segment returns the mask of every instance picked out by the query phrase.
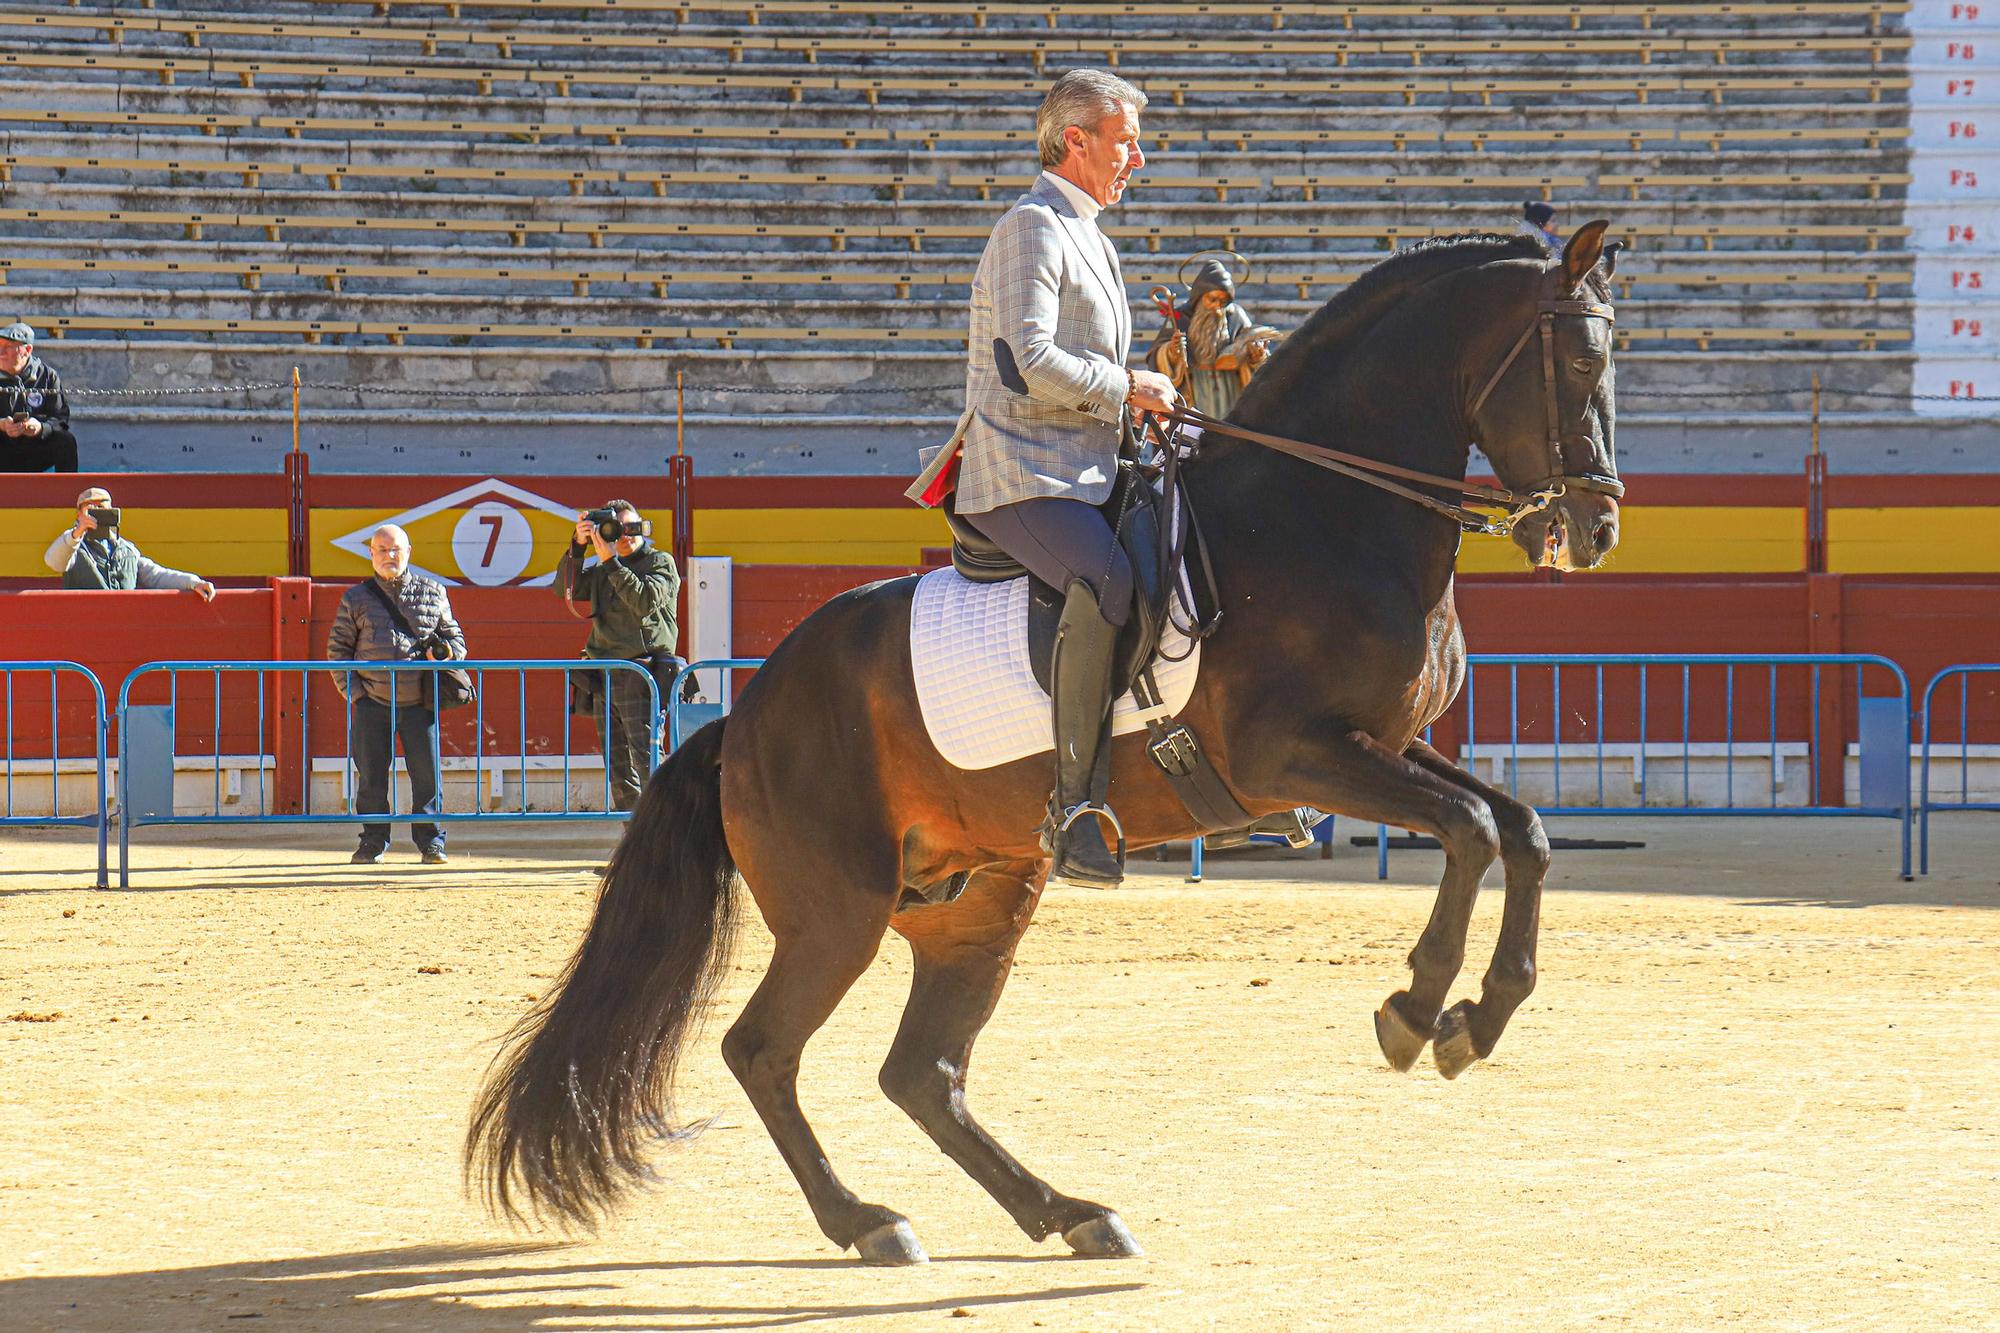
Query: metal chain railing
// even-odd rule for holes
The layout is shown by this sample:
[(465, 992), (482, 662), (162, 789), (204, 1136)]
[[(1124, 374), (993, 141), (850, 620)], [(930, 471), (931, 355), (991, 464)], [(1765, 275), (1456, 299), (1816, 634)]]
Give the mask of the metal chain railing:
[[(371, 395), (460, 400), (538, 400), (648, 396), (671, 397), (677, 389), (672, 384), (644, 385), (567, 390), (460, 389), (331, 381), (307, 381), (298, 386), (304, 391), (351, 392)], [(827, 387), (687, 384), (682, 388), (688, 394), (782, 396), (831, 398), (852, 396), (910, 395), (958, 391), (964, 387), (962, 379), (935, 385)], [(65, 393), (72, 398), (123, 398), (184, 397), (289, 390), (294, 386), (286, 382), (247, 382), (241, 384), (151, 388), (68, 388)], [(1678, 401), (1737, 401), (1811, 396), (1814, 391), (1811, 385), (1779, 388), (1676, 390), (1619, 390), (1618, 398)], [(1828, 397), (1894, 402), (2000, 403), (2000, 396), (1919, 394), (1822, 385), (1820, 392)]]
[[(656, 395), (671, 396), (675, 391), (673, 384), (566, 390), (449, 389), (422, 386), (302, 381), (300, 387), (304, 391), (318, 390), (443, 399), (485, 399), (512, 400)], [(827, 397), (853, 395), (915, 394), (963, 389), (963, 379), (942, 385), (900, 386), (863, 386), (835, 389), (793, 386), (685, 385), (685, 392), (709, 394), (742, 394)], [(165, 388), (127, 388), (123, 389), (65, 388), (68, 397), (117, 397), (132, 398), (203, 395), (292, 389), (286, 382), (250, 382), (242, 384)]]

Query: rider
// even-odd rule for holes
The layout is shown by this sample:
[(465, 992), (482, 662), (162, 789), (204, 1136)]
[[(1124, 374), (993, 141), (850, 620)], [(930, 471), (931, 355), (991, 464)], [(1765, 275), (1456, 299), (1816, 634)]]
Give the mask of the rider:
[(1131, 315), (1115, 250), (1096, 223), (1099, 212), (1120, 201), (1130, 176), (1144, 164), (1138, 120), (1146, 95), (1108, 71), (1076, 68), (1054, 82), (1036, 116), (1042, 173), (997, 223), (972, 283), (966, 408), (949, 443), (933, 455), (908, 493), (922, 504), (939, 504), (956, 486), (955, 511), (1042, 580), (1067, 595), (1056, 638), (1051, 688), (1057, 778), (1042, 835), (1057, 877), (1092, 886), (1115, 887), (1122, 872), (1090, 807), (1101, 809), (1108, 780), (1111, 679), (1115, 639), (1131, 613), (1133, 572), (1099, 506), (1110, 497), (1127, 412), (1172, 412), (1178, 397), (1167, 376), (1126, 366), (1132, 336)]

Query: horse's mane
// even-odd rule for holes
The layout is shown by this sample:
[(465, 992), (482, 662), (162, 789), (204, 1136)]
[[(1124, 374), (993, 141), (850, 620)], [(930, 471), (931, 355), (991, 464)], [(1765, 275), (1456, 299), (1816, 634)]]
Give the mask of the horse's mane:
[(1387, 258), (1323, 304), (1278, 349), (1250, 383), (1238, 408), (1255, 409), (1267, 398), (1288, 393), (1293, 379), (1309, 365), (1321, 374), (1347, 354), (1349, 346), (1413, 289), (1458, 269), (1509, 259), (1544, 259), (1547, 253), (1534, 237), (1470, 233), (1421, 241)]

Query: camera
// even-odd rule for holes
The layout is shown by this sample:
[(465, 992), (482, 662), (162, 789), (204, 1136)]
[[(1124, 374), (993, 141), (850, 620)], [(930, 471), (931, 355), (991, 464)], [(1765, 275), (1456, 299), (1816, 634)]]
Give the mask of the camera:
[(99, 530), (115, 528), (121, 525), (121, 509), (109, 507), (91, 507), (86, 512), (95, 522)]
[(608, 543), (614, 543), (625, 537), (649, 537), (653, 534), (651, 520), (641, 520), (622, 522), (617, 518), (620, 511), (609, 508), (600, 508), (588, 511), (584, 516), (584, 520), (593, 524), (600, 536)]
[(453, 655), (450, 644), (441, 636), (433, 632), (419, 641), (416, 646), (418, 655), (422, 658), (434, 661), (444, 661), (451, 660)]

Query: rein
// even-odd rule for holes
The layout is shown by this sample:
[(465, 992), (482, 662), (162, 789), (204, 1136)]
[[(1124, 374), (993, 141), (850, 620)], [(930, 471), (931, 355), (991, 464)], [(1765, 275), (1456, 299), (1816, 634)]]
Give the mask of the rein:
[[(1522, 520), (1546, 509), (1571, 488), (1622, 497), (1626, 488), (1615, 476), (1597, 470), (1568, 474), (1563, 459), (1555, 374), (1554, 318), (1563, 314), (1614, 320), (1612, 306), (1584, 299), (1560, 297), (1556, 289), (1557, 273), (1549, 272), (1537, 302), (1536, 319), (1523, 331), (1473, 402), (1467, 418), (1474, 416), (1539, 331), (1541, 340), (1546, 437), (1551, 463), (1551, 473), (1527, 492), (1413, 470), (1320, 445), (1250, 430), (1181, 404), (1163, 426), (1154, 421), (1163, 443), (1178, 444), (1183, 426), (1259, 444), (1398, 495), (1456, 522), (1464, 532), (1507, 537)], [(1439, 488), (1462, 498), (1463, 503), (1440, 499), (1416, 487)], [(1485, 513), (1474, 506), (1503, 509), (1500, 515)]]

